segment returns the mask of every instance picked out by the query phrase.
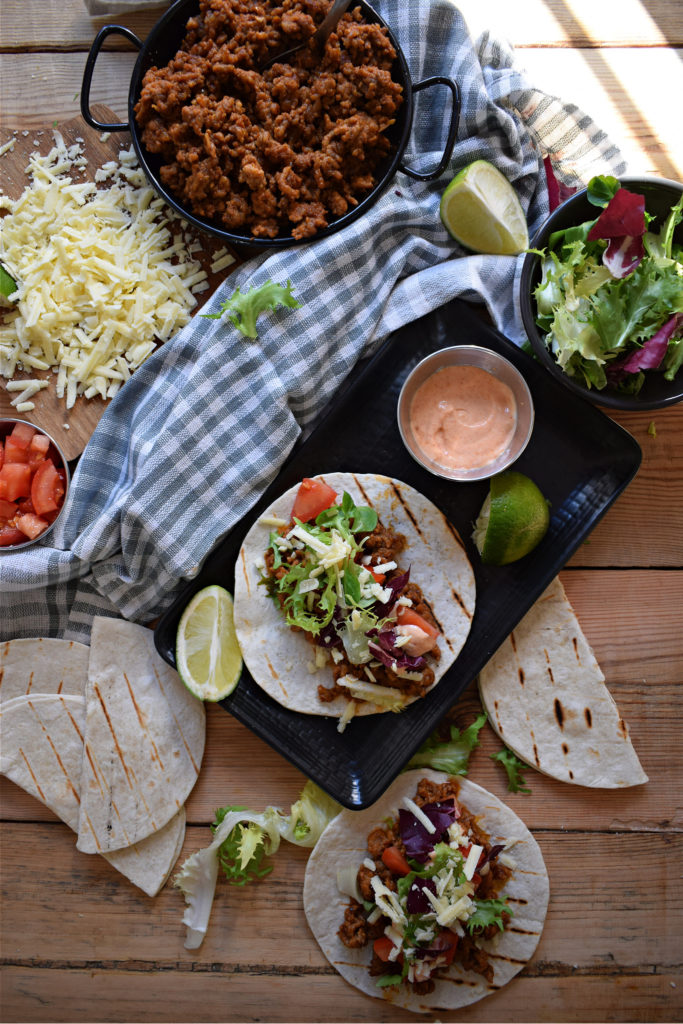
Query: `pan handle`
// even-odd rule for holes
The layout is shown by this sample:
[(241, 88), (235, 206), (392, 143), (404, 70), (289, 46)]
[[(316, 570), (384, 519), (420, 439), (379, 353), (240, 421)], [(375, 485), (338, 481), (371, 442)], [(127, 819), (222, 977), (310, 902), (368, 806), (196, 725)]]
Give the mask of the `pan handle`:
[(428, 172), (421, 172), (408, 167), (402, 163), (398, 166), (402, 172), (415, 179), (422, 181), (430, 181), (436, 179), (442, 174), (449, 162), (453, 149), (457, 132), (461, 101), (459, 88), (456, 82), (447, 77), (435, 76), (423, 80), (413, 85), (413, 94), (435, 85), (444, 85), (450, 90), (452, 97), (451, 113), (446, 142), (441, 160), (435, 169)]
[(100, 131), (115, 132), (128, 130), (129, 126), (127, 122), (112, 123), (108, 124), (97, 121), (90, 111), (90, 91), (93, 74), (96, 61), (105, 39), (112, 34), (121, 34), (135, 45), (138, 49), (142, 49), (143, 43), (132, 31), (125, 27), (113, 24), (104, 26), (96, 36), (91, 46), (84, 70), (81, 94), (81, 112), (84, 119), (90, 126)]

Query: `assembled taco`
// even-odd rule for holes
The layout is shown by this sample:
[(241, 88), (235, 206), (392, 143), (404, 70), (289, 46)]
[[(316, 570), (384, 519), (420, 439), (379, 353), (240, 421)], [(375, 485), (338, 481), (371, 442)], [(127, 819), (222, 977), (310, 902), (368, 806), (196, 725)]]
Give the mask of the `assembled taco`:
[(341, 729), (352, 716), (400, 710), (432, 688), (455, 660), (469, 633), (475, 606), (475, 578), (457, 531), (434, 505), (413, 488), (387, 476), (337, 472), (309, 479), (285, 492), (250, 529), (241, 548), (235, 574), (234, 609), (236, 630), (244, 660), (254, 680), (277, 701), (295, 711), (339, 717)]
[(548, 876), (539, 846), (519, 818), (493, 795), (469, 781), (426, 769), (401, 774), (380, 800), (364, 811), (344, 811), (327, 826), (307, 864), (304, 887), (304, 907), (309, 926), (328, 960), (348, 982), (368, 994), (417, 1013), (462, 1007), (496, 991), (517, 974), (532, 957), (541, 935), (549, 898)]

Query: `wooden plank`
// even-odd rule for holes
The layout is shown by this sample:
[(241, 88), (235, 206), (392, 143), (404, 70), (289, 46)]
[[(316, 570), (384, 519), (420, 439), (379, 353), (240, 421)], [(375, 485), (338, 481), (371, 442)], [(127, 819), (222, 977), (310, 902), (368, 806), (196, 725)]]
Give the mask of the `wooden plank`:
[[(642, 451), (642, 463), (635, 478), (618, 499), (590, 536), (589, 541), (580, 548), (568, 564), (573, 567), (584, 566), (659, 566), (670, 567), (683, 565), (683, 445), (683, 406), (678, 405), (664, 410), (638, 413), (610, 413), (611, 417), (629, 432), (638, 442)], [(655, 436), (648, 432), (652, 423)]]
[[(650, 782), (646, 785), (622, 790), (588, 790), (559, 782), (529, 769), (525, 776), (531, 795), (508, 793), (505, 773), (490, 757), (502, 748), (502, 743), (489, 727), (480, 733), (480, 744), (471, 757), (469, 777), (506, 801), (531, 827), (629, 831), (683, 830), (683, 815), (679, 806), (681, 759), (677, 752), (678, 723), (683, 716), (679, 683), (609, 686), (630, 729), (631, 737)], [(268, 804), (288, 810), (303, 786), (305, 777), (225, 712), (216, 707), (208, 716), (208, 737), (202, 772), (187, 804), (188, 819), (195, 824), (206, 826), (213, 820), (216, 807), (232, 804), (261, 810)], [(57, 822), (56, 816), (14, 784), (3, 778), (0, 782), (0, 804), (4, 821)], [(480, 711), (478, 691), (473, 685), (454, 710), (453, 722), (465, 728)]]
[[(170, 883), (154, 900), (136, 890), (101, 858), (76, 852), (66, 830), (40, 824), (4, 826), (1, 837), (3, 913), (2, 948), (5, 964), (65, 965), (122, 967), (129, 961), (138, 961), (143, 969), (207, 970), (219, 963), (219, 970), (239, 973), (248, 966), (326, 972), (326, 963), (305, 922), (301, 894), (308, 851), (284, 843), (273, 860), (273, 871), (263, 880), (241, 888), (218, 882), (209, 930), (200, 950), (184, 949), (183, 898)], [(680, 967), (680, 948), (676, 944), (683, 901), (679, 867), (683, 836), (651, 833), (591, 835), (589, 855), (585, 835), (567, 831), (535, 832), (546, 862), (551, 883), (551, 901), (541, 943), (526, 973), (537, 976), (560, 972), (562, 963), (587, 974), (615, 974), (625, 971)], [(207, 841), (206, 829), (189, 828), (179, 863)], [(74, 893), (78, 893), (77, 913), (73, 913)]]
[[(520, 54), (520, 62), (527, 68), (530, 80), (541, 88), (574, 103), (595, 119), (596, 123), (621, 147), (632, 173), (651, 173), (679, 179), (683, 174), (683, 136), (675, 128), (678, 118), (677, 97), (680, 92), (682, 49), (622, 49), (608, 50), (582, 50), (529, 49)], [(85, 57), (80, 53), (11, 53), (3, 56), (3, 111), (0, 126), (21, 121), (28, 128), (72, 117), (78, 112), (80, 90)], [(107, 103), (121, 118), (125, 116), (131, 72), (136, 58), (135, 53), (102, 53), (97, 65), (92, 93), (93, 102)], [(22, 89), (8, 89), (9, 82), (22, 82)], [(667, 89), (660, 88), (662, 81), (667, 81)]]
[[(520, 47), (543, 45), (584, 47), (591, 46), (660, 46), (667, 43), (683, 46), (683, 18), (678, 0), (650, 0), (646, 5), (637, 0), (578, 0), (525, 0), (523, 14), (506, 0), (461, 0), (458, 7), (474, 27), (486, 26)], [(3, 0), (3, 34), (2, 47), (9, 50), (79, 48), (87, 48), (102, 23), (114, 22), (125, 25), (144, 38), (163, 11), (163, 5), (149, 12), (95, 19), (89, 17), (81, 0), (65, 0), (61, 3), (47, 3), (43, 0)]]
[[(682, 701), (683, 655), (675, 619), (683, 601), (683, 573), (568, 571), (562, 574), (563, 583), (606, 677), (609, 688), (629, 726), (632, 740), (650, 780), (648, 785), (621, 790), (589, 790), (561, 783), (530, 770), (526, 775), (532, 796), (508, 793), (504, 773), (490, 758), (502, 745), (490, 728), (482, 732), (480, 746), (471, 758), (470, 777), (503, 798), (534, 828), (661, 830), (683, 827), (678, 798), (681, 760), (677, 729), (683, 713)], [(189, 821), (209, 824), (217, 807), (230, 803), (261, 810), (267, 803), (287, 810), (297, 797), (305, 781), (301, 773), (219, 707), (207, 707), (207, 741), (201, 775), (188, 801)], [(0, 781), (0, 800), (5, 820), (54, 821), (52, 813), (5, 779)], [(454, 708), (453, 720), (459, 727), (467, 726), (481, 709), (475, 684)], [(615, 633), (615, 619), (621, 624)]]
[[(165, 1022), (172, 1018), (189, 1022), (297, 1021), (302, 1022), (415, 1022), (416, 1016), (406, 1011), (392, 1009), (346, 985), (338, 976), (299, 972), (290, 975), (268, 971), (221, 972), (219, 963), (210, 973), (175, 969), (156, 976), (131, 969), (103, 970), (96, 966), (83, 970), (10, 967), (4, 971), (3, 1002), (7, 1019), (36, 1022), (88, 1020)], [(460, 1011), (438, 1011), (439, 1021), (485, 1024), (492, 1022), (556, 1022), (560, 1019), (581, 1022), (616, 1020), (625, 1022), (680, 1021), (680, 991), (683, 985), (680, 973), (668, 971), (656, 974), (649, 972), (593, 977), (568, 976), (530, 977), (523, 974), (496, 994)]]

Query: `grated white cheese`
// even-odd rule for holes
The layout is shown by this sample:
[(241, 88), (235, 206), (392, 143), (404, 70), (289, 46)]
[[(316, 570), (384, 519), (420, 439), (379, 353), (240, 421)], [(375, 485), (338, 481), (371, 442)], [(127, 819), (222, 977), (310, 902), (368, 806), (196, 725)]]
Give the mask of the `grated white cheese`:
[(6, 143), (0, 147), (0, 157), (5, 155), (8, 152), (10, 152), (14, 149), (16, 140), (13, 138)]
[(165, 207), (146, 183), (132, 148), (96, 172), (95, 180), (112, 179), (108, 187), (99, 190), (93, 182), (73, 183), (72, 173), (85, 163), (81, 144), (66, 145), (60, 133), (54, 132), (55, 144), (47, 155), (33, 154), (28, 165), (29, 183), (16, 202), (2, 196), (2, 206), (9, 211), (2, 221), (0, 253), (4, 265), (19, 284), (15, 306), (0, 319), (0, 373), (9, 379), (17, 369), (57, 369), (56, 390), (70, 409), (78, 395), (110, 397), (155, 348), (189, 321), (189, 311), (197, 304), (192, 289), (206, 277), (199, 264), (189, 256), (181, 240), (171, 237)]
[(472, 845), (469, 852), (463, 868), (463, 871), (467, 880), (471, 880), (473, 876), (483, 849), (482, 845)]
[(436, 827), (429, 818), (415, 802), (408, 797), (403, 797), (402, 802), (403, 806), (412, 813), (423, 826), (429, 834), (434, 834), (436, 831)]
[(363, 859), (362, 864), (369, 870), (374, 873), (376, 869), (375, 862), (368, 857)]
[(355, 715), (357, 710), (357, 705), (355, 701), (350, 700), (342, 715), (339, 720), (337, 727), (337, 730), (340, 734), (344, 732), (348, 724)]

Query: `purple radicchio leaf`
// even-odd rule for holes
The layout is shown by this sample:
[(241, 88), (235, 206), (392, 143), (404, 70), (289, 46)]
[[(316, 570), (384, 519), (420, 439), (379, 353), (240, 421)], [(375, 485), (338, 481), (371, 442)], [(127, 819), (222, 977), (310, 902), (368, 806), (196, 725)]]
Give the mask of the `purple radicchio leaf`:
[(386, 617), (392, 610), (398, 598), (409, 582), (410, 574), (410, 567), (406, 572), (392, 578), (381, 585), (385, 590), (389, 588), (392, 592), (391, 598), (385, 602), (376, 602), (373, 608), (373, 612), (380, 618)]
[(417, 819), (411, 811), (404, 809), (399, 809), (399, 824), (400, 834), (408, 857), (422, 863), (426, 862), (437, 843), (441, 842), (443, 834), (455, 820), (457, 816), (455, 801), (451, 799), (443, 802), (425, 804), (421, 809), (435, 827), (435, 833), (429, 833), (422, 823)]
[(497, 858), (500, 853), (504, 850), (504, 846), (501, 844), (491, 847), (477, 866), (477, 871), (481, 874), (481, 870), (486, 864), (491, 862)]
[(609, 270), (614, 278), (619, 279), (626, 277), (635, 270), (642, 260), (645, 254), (644, 244), (642, 236), (624, 236), (610, 239), (602, 258), (603, 263)]
[(625, 357), (612, 363), (608, 368), (607, 375), (612, 380), (619, 380), (626, 374), (639, 372), (640, 370), (657, 369), (660, 365), (666, 353), (670, 340), (676, 332), (679, 326), (683, 324), (683, 314), (678, 313), (673, 315), (643, 346)]
[(436, 895), (436, 883), (431, 879), (426, 879), (416, 878), (412, 883), (406, 899), (406, 908), (409, 914), (423, 914), (432, 911), (432, 906), (422, 889), (428, 889), (432, 894)]

